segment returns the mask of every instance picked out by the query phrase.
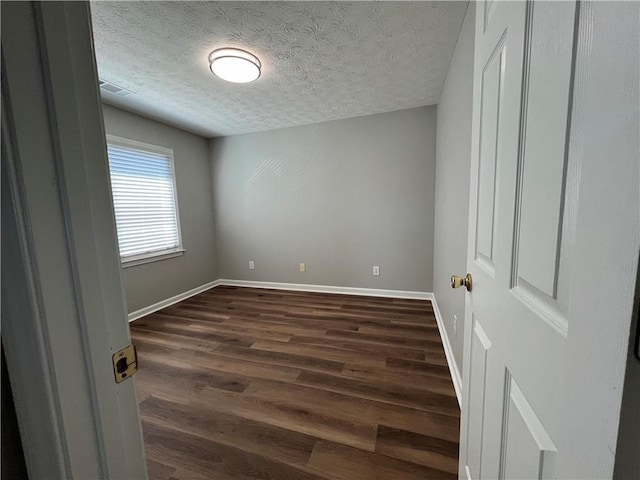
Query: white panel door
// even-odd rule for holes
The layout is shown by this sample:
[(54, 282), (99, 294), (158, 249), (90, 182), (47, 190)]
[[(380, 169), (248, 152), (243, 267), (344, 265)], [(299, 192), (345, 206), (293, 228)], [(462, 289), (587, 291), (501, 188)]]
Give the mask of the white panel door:
[[(596, 338), (603, 319), (596, 311), (579, 314), (580, 307), (591, 299), (579, 280), (581, 268), (591, 272), (588, 282), (605, 284), (612, 275), (605, 274), (581, 244), (592, 245), (605, 230), (626, 240), (625, 249), (611, 252), (614, 263), (633, 259), (624, 255), (637, 245), (637, 218), (613, 220), (592, 208), (586, 182), (587, 155), (580, 149), (583, 134), (596, 117), (574, 119), (590, 101), (579, 94), (589, 90), (589, 83), (608, 72), (586, 72), (596, 37), (591, 37), (591, 7), (571, 2), (526, 2), (488, 1), (477, 3), (474, 78), (474, 98), (468, 271), (473, 276), (473, 289), (467, 295), (460, 471), (461, 479), (605, 478), (610, 474), (609, 458), (621, 393), (613, 390), (585, 399), (576, 396), (581, 389), (598, 391), (599, 385), (586, 382), (597, 364), (593, 379), (619, 376), (620, 334)], [(601, 165), (623, 188), (637, 188), (638, 172), (630, 161), (611, 173), (605, 163)], [(615, 311), (621, 299), (602, 299), (600, 305)], [(612, 198), (620, 195), (614, 183), (606, 186)], [(624, 37), (620, 42), (632, 44), (633, 38)], [(576, 361), (584, 356), (589, 362)]]

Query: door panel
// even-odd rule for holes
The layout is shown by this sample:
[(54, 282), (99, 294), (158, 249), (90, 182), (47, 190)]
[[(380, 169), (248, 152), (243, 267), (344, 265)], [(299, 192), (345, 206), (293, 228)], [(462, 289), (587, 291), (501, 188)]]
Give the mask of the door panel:
[(486, 0), (484, 3), (484, 27), (483, 31), (487, 31), (486, 30), (488, 26), (497, 0)]
[(476, 262), (487, 271), (489, 275), (494, 276), (495, 266), (493, 260), (493, 250), (496, 210), (496, 182), (499, 126), (500, 122), (500, 109), (504, 71), (505, 49), (504, 37), (502, 37), (483, 69), (480, 104), (481, 111), (480, 118), (480, 129), (483, 133), (480, 139), (480, 153), (478, 161), (478, 183), (476, 233)]
[(502, 444), (500, 479), (534, 479), (553, 478), (554, 465), (553, 465), (556, 448), (551, 439), (518, 385), (507, 370), (505, 380), (507, 393), (504, 414), (504, 436)]
[(567, 189), (568, 136), (569, 114), (571, 106), (571, 73), (574, 44), (573, 37), (575, 26), (575, 4), (567, 2), (541, 2), (528, 4), (525, 45), (521, 135), (518, 170), (516, 200), (515, 252), (513, 266), (513, 291), (527, 306), (566, 336), (568, 326), (566, 312), (568, 300), (568, 286), (560, 270), (567, 267), (572, 237), (570, 233), (573, 216), (568, 215), (564, 224), (565, 205), (572, 206), (576, 204), (575, 189)]
[(481, 451), (484, 415), (485, 381), (487, 353), (491, 346), (491, 342), (475, 317), (472, 317), (473, 327), (473, 337), (471, 341), (471, 363), (470, 367), (472, 371), (469, 389), (469, 415), (470, 421), (467, 432), (467, 443), (470, 447), (466, 453), (466, 465), (472, 478), (480, 478), (481, 460)]

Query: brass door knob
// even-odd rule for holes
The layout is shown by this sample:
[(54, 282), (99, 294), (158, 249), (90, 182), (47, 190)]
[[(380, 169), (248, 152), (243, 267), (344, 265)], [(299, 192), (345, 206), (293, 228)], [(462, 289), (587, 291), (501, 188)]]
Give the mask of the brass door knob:
[(456, 275), (451, 275), (451, 287), (455, 289), (465, 286), (468, 292), (472, 290), (472, 276), (468, 273), (465, 277), (461, 277)]

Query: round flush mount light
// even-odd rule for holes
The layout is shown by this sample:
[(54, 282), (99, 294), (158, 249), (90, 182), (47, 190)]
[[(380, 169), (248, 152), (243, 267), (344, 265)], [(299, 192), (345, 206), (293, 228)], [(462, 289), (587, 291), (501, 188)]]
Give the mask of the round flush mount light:
[(222, 48), (212, 52), (209, 56), (210, 68), (213, 74), (226, 81), (237, 83), (246, 83), (254, 81), (260, 77), (261, 71), (261, 64), (258, 58), (252, 54), (243, 50), (232, 48)]

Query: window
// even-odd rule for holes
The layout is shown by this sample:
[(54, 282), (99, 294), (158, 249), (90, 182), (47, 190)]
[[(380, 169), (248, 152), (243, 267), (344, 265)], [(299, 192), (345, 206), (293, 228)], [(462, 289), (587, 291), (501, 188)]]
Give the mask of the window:
[(113, 199), (120, 255), (123, 266), (129, 266), (183, 254), (178, 212), (173, 155), (172, 150), (107, 135), (107, 146)]

